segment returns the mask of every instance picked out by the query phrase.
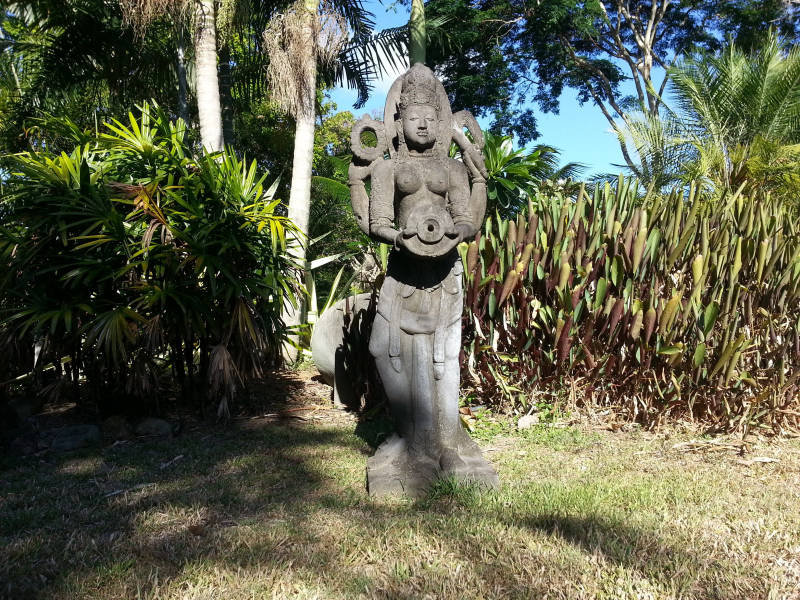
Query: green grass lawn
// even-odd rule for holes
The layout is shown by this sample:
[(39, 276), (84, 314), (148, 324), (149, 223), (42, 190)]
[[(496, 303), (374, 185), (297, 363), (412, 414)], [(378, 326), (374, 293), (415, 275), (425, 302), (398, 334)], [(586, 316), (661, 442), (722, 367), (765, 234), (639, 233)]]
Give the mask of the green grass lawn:
[(688, 435), (602, 432), (545, 426), (517, 433), (508, 430), (482, 437), (480, 443), (500, 473), (503, 489), (495, 494), (443, 484), (422, 501), (369, 498), (365, 490), (365, 462), (384, 423), (362, 424), (340, 417), (278, 423), (253, 418), (223, 427), (192, 430), (172, 440), (141, 440), (113, 447), (6, 462), (0, 472), (0, 596), (14, 599), (145, 598), (193, 599), (330, 598), (452, 599), (473, 598), (800, 598), (800, 443), (796, 440), (759, 442), (742, 456), (727, 449), (686, 452)]

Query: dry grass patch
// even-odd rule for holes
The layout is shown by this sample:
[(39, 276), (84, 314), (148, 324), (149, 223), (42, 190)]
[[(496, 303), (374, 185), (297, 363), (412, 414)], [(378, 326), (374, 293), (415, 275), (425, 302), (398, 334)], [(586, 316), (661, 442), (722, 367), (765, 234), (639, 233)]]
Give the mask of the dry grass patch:
[(369, 499), (364, 488), (364, 463), (380, 424), (358, 425), (347, 419), (328, 424), (324, 419), (272, 424), (265, 419), (227, 428), (193, 432), (170, 441), (145, 441), (91, 451), (8, 463), (0, 474), (0, 596), (15, 599), (137, 598), (141, 599), (332, 598), (440, 599), (445, 598), (800, 598), (800, 443), (796, 440), (753, 443), (745, 453), (681, 448), (693, 435), (595, 432), (573, 428), (539, 427), (525, 432), (484, 435), (483, 446), (499, 470), (504, 488), (496, 494), (444, 482), (423, 501)]

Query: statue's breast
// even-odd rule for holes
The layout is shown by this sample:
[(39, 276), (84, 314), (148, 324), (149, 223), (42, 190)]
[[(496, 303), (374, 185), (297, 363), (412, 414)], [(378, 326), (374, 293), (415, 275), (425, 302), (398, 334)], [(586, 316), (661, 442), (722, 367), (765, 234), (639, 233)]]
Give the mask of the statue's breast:
[(425, 166), (425, 179), (427, 188), (435, 194), (443, 196), (447, 192), (449, 179), (447, 167), (438, 160), (429, 162)]
[(420, 190), (424, 183), (426, 190), (443, 197), (447, 192), (449, 179), (447, 166), (435, 158), (423, 159), (416, 158), (400, 162), (395, 171), (395, 181), (398, 191), (404, 196), (413, 194)]
[(396, 167), (395, 174), (395, 183), (398, 190), (404, 195), (409, 195), (418, 191), (422, 185), (423, 179), (417, 168), (413, 163), (402, 162)]

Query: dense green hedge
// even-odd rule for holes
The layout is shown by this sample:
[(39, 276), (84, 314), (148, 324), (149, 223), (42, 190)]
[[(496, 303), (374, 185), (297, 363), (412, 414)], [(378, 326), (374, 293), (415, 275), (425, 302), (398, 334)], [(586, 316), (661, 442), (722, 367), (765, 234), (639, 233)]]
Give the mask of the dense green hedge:
[(540, 197), (513, 221), (489, 219), (477, 239), (462, 249), (466, 278), (464, 382), (467, 389), (491, 403), (523, 411), (538, 400), (548, 405), (557, 400), (612, 407), (645, 424), (654, 425), (668, 417), (702, 419), (726, 429), (797, 427), (800, 414), (800, 219), (789, 207), (767, 196), (743, 193), (718, 197), (693, 186), (666, 194), (637, 195), (635, 183), (621, 179), (615, 188), (607, 184), (571, 197)]
[(144, 106), (140, 116), (106, 124), (102, 133), (82, 132), (67, 122), (60, 122), (61, 133), (75, 140), (72, 151), (53, 155), (48, 149), (7, 157), (8, 178), (0, 206), (0, 343), (6, 351), (0, 369), (0, 382), (38, 392), (49, 381), (53, 394), (79, 397), (81, 387), (107, 411), (155, 402), (176, 382), (187, 398), (212, 399), (222, 413), (241, 382), (275, 359), (285, 334), (280, 318), (282, 302), (294, 295), (290, 285), (292, 268), (285, 251), (286, 220), (275, 212), (278, 203), (262, 185), (265, 178), (230, 152), (195, 156), (185, 137), (185, 125), (171, 122), (160, 110)]

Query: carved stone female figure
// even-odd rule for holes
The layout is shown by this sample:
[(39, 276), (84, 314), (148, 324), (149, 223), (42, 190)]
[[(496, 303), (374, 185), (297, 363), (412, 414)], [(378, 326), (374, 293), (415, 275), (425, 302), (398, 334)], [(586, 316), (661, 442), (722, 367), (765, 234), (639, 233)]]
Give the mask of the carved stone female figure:
[[(479, 151), (483, 136), (469, 112), (452, 115), (444, 89), (428, 68), (418, 63), (396, 81), (388, 94), (384, 125), (365, 117), (354, 126), (352, 140), (355, 160), (349, 174), (354, 211), (363, 229), (375, 239), (393, 245), (373, 327), (370, 348), (386, 392), (398, 432), (382, 444), (368, 463), (368, 484), (372, 495), (400, 491), (415, 495), (422, 494), (433, 481), (445, 475), (497, 487), (497, 474), (462, 428), (458, 408), (461, 317), (463, 308), (462, 265), (456, 248), (459, 242), (474, 236), (481, 223), (485, 209), (485, 168)], [(375, 148), (361, 146), (362, 130), (371, 128), (379, 139)], [(460, 145), (463, 162), (448, 157), (448, 153), (453, 138)], [(478, 144), (477, 148), (462, 132), (466, 124)], [(371, 196), (367, 197), (363, 180), (371, 176)], [(383, 159), (387, 150), (391, 159)]]

